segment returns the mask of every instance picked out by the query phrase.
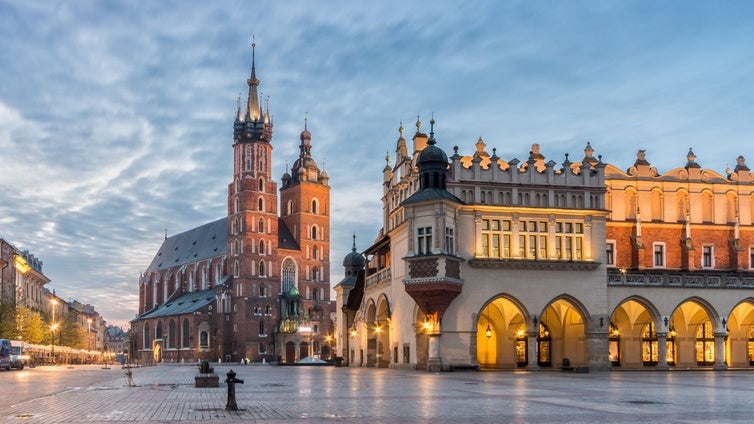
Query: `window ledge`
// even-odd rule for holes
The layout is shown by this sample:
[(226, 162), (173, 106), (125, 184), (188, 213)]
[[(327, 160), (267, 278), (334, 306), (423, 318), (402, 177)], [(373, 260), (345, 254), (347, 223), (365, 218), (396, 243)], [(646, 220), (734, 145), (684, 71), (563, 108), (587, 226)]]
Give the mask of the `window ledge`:
[(602, 264), (594, 261), (564, 261), (542, 260), (502, 259), (474, 259), (469, 261), (469, 265), (473, 268), (488, 268), (511, 269), (526, 269), (549, 270), (595, 270)]

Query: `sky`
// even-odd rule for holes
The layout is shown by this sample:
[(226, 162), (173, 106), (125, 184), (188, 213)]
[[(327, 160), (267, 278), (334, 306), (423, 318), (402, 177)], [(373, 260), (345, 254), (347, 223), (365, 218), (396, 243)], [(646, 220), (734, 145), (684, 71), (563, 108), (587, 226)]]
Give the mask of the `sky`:
[(336, 285), (343, 277), (342, 259), (351, 249), (353, 233), (360, 251), (372, 244), (381, 226), (382, 171), (387, 153), (393, 161), (401, 122), (409, 140), (419, 115), (426, 133), (433, 114), (438, 145), (451, 155), (456, 145), (461, 155), (470, 155), (479, 136), (502, 158), (525, 160), (533, 143), (539, 144), (546, 159), (562, 163), (567, 152), (578, 161), (588, 140), (602, 160), (625, 170), (633, 164), (638, 149), (647, 149), (646, 159), (662, 173), (684, 165), (691, 146), (701, 166), (722, 173), (740, 155), (754, 159), (754, 2), (634, 1), (427, 1), (329, 2), (159, 1), (0, 1), (0, 237), (40, 258), (58, 296), (94, 305), (108, 323), (126, 327), (137, 311), (139, 273), (145, 271), (164, 238), (226, 216), (227, 185), (232, 175), (232, 131), (238, 96), (246, 98), (253, 36), (256, 43), (256, 74), (274, 120), (273, 173), (277, 182), (298, 154), (299, 135), (307, 118), (315, 160), (331, 177), (331, 284)]

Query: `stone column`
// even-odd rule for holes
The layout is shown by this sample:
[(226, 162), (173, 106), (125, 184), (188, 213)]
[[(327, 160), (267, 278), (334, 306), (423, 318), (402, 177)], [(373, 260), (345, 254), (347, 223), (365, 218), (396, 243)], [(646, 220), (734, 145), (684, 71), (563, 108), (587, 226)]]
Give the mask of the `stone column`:
[(609, 340), (607, 330), (603, 331), (598, 331), (586, 332), (585, 336), (587, 344), (587, 352), (589, 367), (591, 371), (608, 371), (612, 369), (611, 363), (609, 360), (609, 351), (608, 346)]
[(727, 332), (717, 332), (713, 334), (715, 338), (715, 363), (713, 366), (713, 370), (719, 371), (720, 370), (727, 370), (728, 366), (725, 364), (724, 351), (724, 342)]
[(433, 333), (429, 334), (428, 347), (428, 357), (427, 370), (430, 372), (438, 372), (442, 370), (442, 361), (440, 355), (440, 333)]
[(537, 338), (540, 332), (536, 331), (537, 332), (527, 332), (527, 353), (528, 363), (525, 369), (531, 371), (536, 371), (541, 370), (537, 363)]
[(658, 363), (655, 369), (662, 371), (669, 371), (670, 368), (667, 362), (667, 333), (656, 333), (658, 342)]

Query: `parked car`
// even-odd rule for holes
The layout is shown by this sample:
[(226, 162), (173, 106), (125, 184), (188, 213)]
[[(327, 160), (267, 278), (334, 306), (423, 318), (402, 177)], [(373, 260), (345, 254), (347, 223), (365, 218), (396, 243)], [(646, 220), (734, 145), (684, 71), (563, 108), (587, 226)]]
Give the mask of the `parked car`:
[(11, 369), (12, 357), (12, 349), (10, 340), (6, 339), (0, 339), (0, 369), (4, 369), (9, 371)]
[(30, 357), (28, 353), (31, 346), (22, 341), (14, 340), (10, 340), (12, 356), (11, 367), (20, 370), (29, 365)]

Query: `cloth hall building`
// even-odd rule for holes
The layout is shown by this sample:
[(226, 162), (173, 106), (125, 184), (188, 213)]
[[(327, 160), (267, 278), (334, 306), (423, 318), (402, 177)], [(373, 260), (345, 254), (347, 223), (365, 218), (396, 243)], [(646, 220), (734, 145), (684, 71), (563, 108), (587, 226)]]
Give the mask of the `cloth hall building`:
[(721, 173), (700, 167), (691, 148), (677, 168), (662, 173), (650, 165), (647, 152), (640, 150), (634, 163), (621, 167), (604, 162), (588, 142), (581, 158), (572, 162), (567, 153), (560, 164), (546, 158), (538, 145), (533, 145), (525, 160), (501, 158), (479, 138), (471, 155), (463, 156), (456, 146), (450, 159), (434, 140), (434, 120), (427, 136), (419, 123), (410, 144), (404, 138), (401, 126), (393, 163), (388, 157), (383, 173), (383, 226), (373, 244), (360, 254), (355, 248), (344, 260), (345, 278), (335, 287), (339, 312), (338, 349), (347, 365), (444, 370), (463, 368), (522, 369), (560, 368), (565, 365), (581, 370), (700, 368), (754, 368), (754, 183), (742, 156), (734, 168)]
[(228, 187), (227, 216), (165, 239), (151, 263), (139, 279), (139, 309), (137, 317), (132, 321), (136, 358), (146, 363), (165, 361), (172, 362), (206, 360), (237, 361), (297, 362), (303, 359), (330, 355), (329, 336), (332, 332), (329, 274), (330, 192), (328, 174), (318, 167), (311, 153), (311, 134), (305, 125), (300, 137), (299, 154), (290, 170), (283, 175), (280, 190), (272, 175), (272, 140), (273, 124), (269, 111), (261, 107), (257, 91), (259, 86), (252, 52), (251, 76), (248, 80), (248, 99), (244, 109), (239, 106), (233, 125), (233, 172)]

